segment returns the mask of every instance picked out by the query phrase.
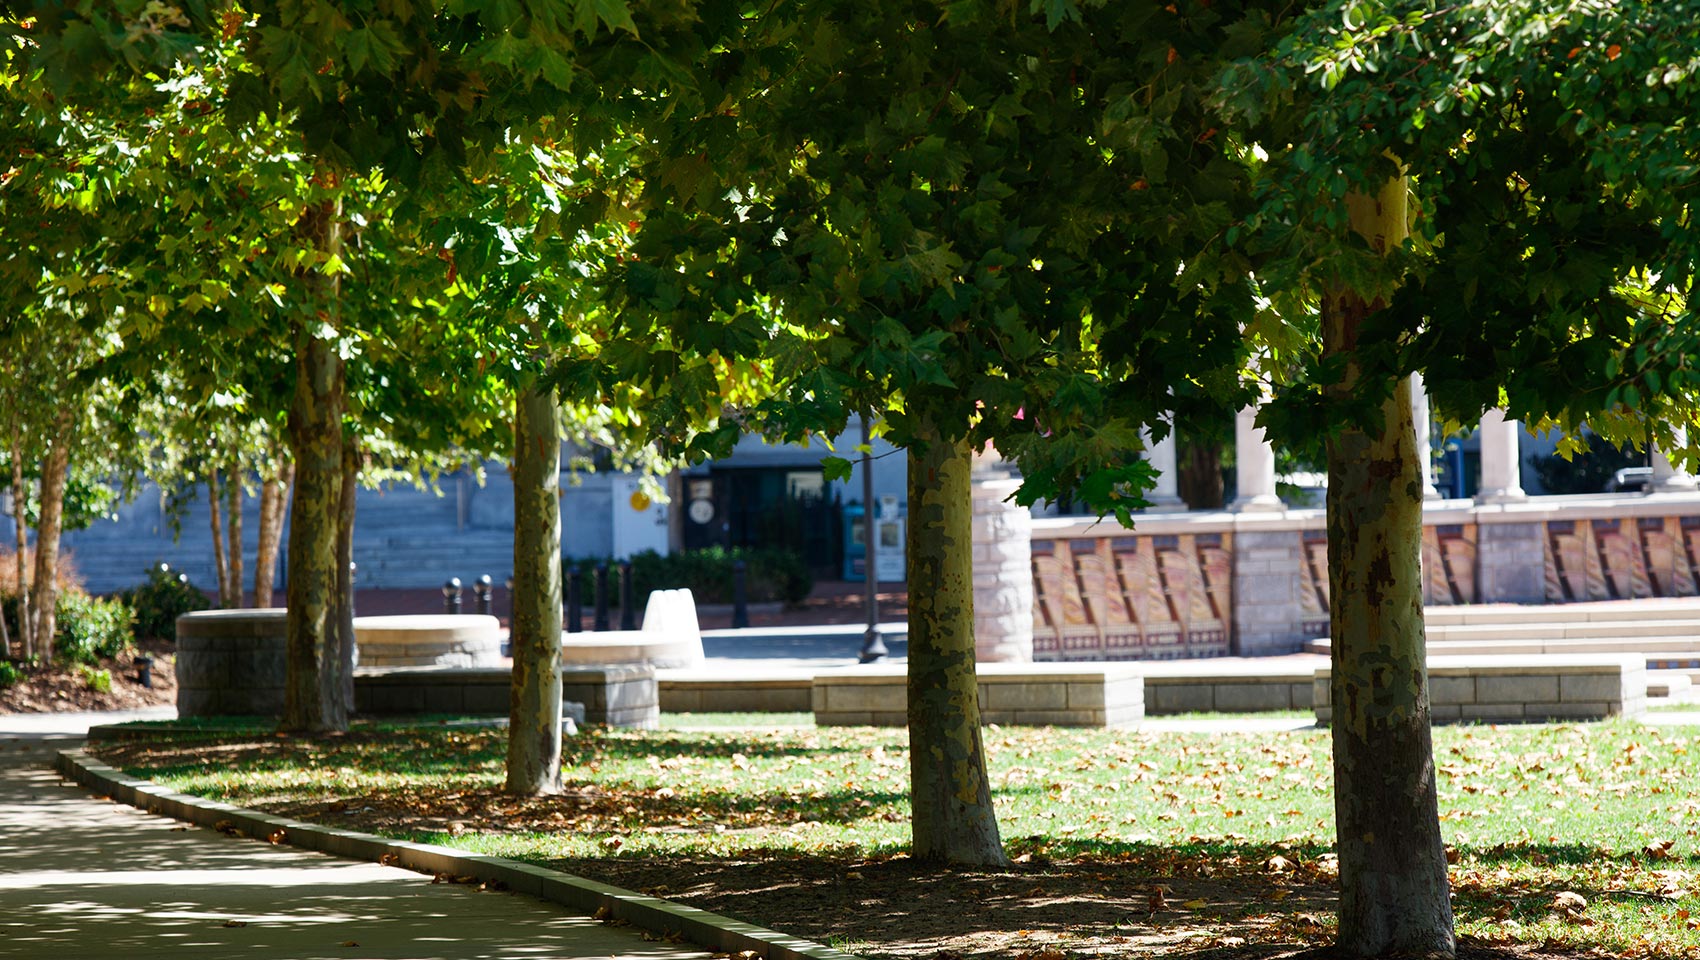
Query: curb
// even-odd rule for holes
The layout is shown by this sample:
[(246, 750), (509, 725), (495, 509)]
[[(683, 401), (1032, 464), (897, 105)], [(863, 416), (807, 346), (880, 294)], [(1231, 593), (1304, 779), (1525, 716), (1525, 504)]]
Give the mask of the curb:
[(292, 820), (171, 791), (151, 781), (130, 777), (79, 750), (58, 751), (54, 767), (68, 779), (138, 809), (208, 827), (226, 824), (226, 831), (264, 841), (282, 830), (284, 844), (350, 859), (387, 863), (425, 873), (445, 873), (485, 882), (498, 881), (511, 890), (592, 915), (605, 916), (663, 936), (679, 935), (691, 943), (728, 954), (751, 952), (765, 960), (861, 960), (853, 955), (823, 945), (701, 910), (535, 865), (438, 846), (391, 839)]

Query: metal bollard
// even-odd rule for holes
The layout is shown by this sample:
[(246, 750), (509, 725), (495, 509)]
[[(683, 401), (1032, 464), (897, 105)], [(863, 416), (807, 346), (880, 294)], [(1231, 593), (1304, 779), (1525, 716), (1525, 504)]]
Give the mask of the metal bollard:
[(570, 633), (577, 633), (583, 630), (582, 621), (583, 617), (581, 589), (582, 578), (578, 565), (568, 565), (565, 573), (566, 585), (566, 611), (565, 630)]
[(595, 631), (605, 631), (610, 628), (609, 611), (609, 598), (608, 567), (605, 562), (599, 562), (595, 568), (595, 596), (594, 625)]
[(142, 687), (151, 689), (153, 687), (152, 672), (154, 661), (151, 655), (142, 654), (133, 659), (138, 671), (137, 680)]
[(636, 629), (636, 614), (633, 599), (632, 564), (628, 559), (620, 563), (620, 575), (619, 594), (621, 606), (620, 629), (628, 631)]
[(747, 566), (744, 560), (736, 560), (733, 565), (733, 602), (732, 625), (734, 629), (746, 628), (750, 626), (748, 613), (746, 575)]
[(476, 598), (476, 609), (478, 614), (487, 616), (491, 614), (493, 601), (493, 582), (491, 577), (487, 574), (479, 577), (474, 586), (474, 591)]
[(445, 599), (445, 606), (444, 613), (453, 615), (461, 613), (462, 601), (462, 583), (458, 577), (451, 577), (441, 589)]

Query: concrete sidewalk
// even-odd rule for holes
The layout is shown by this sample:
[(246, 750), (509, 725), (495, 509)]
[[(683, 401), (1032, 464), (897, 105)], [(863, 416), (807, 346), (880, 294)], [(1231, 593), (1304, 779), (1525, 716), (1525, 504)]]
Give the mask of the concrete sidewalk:
[(356, 862), (220, 834), (101, 799), (63, 781), (49, 769), (55, 751), (77, 745), (88, 718), (55, 724), (38, 717), (21, 724), (0, 717), (0, 957), (40, 958), (199, 957), (455, 960), (462, 958), (633, 958), (637, 960), (680, 960), (710, 956), (703, 950), (647, 939), (633, 927), (616, 928), (525, 896), (430, 882), (433, 878), (413, 871)]

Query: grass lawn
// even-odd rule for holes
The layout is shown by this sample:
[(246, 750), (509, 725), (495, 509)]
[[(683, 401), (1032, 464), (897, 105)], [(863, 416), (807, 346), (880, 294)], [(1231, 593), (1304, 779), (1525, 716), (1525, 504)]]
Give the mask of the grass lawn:
[[(877, 956), (1163, 953), (1173, 955), (1261, 942), (1308, 943), (1327, 938), (1333, 910), (1332, 811), (1329, 735), (1323, 729), (1264, 734), (1131, 733), (1047, 728), (987, 728), (999, 822), (1015, 869), (942, 875), (907, 864), (907, 748), (903, 730), (811, 727), (792, 717), (762, 729), (760, 715), (706, 715), (657, 731), (589, 730), (567, 743), (568, 794), (540, 800), (502, 796), (503, 730), (432, 725), (375, 728), (317, 741), (234, 734), (106, 745), (99, 751), (122, 768), (186, 792), (308, 819), (558, 866)], [(1606, 724), (1438, 728), (1435, 734), (1440, 796), (1460, 933), (1488, 942), (1600, 947), (1619, 956), (1700, 956), (1700, 775), (1700, 728)], [(1555, 895), (1568, 891), (1586, 898), (1587, 909), (1576, 916), (1552, 910)], [(978, 904), (973, 924), (961, 919), (963, 900)]]

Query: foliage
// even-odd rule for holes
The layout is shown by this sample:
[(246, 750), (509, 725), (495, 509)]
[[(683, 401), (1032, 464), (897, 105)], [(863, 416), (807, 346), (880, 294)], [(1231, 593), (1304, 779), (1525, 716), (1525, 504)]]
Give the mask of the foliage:
[(18, 665), (8, 660), (0, 660), (0, 689), (9, 688), (23, 681), (26, 675)]
[(119, 596), (134, 612), (134, 633), (137, 638), (175, 640), (175, 619), (183, 614), (208, 608), (210, 604), (205, 594), (193, 585), (185, 574), (174, 571), (166, 564), (162, 563), (149, 568), (146, 579), (142, 584), (124, 591)]
[(87, 664), (79, 663), (76, 667), (76, 673), (78, 678), (88, 689), (98, 693), (111, 693), (113, 678), (109, 669), (97, 668)]
[(133, 612), (124, 600), (117, 598), (98, 598), (79, 590), (68, 590), (59, 594), (57, 611), (58, 621), (55, 654), (62, 662), (92, 666), (102, 660), (118, 656), (134, 648)]
[(1550, 495), (1602, 493), (1619, 469), (1647, 465), (1647, 454), (1626, 445), (1622, 446), (1589, 431), (1585, 437), (1586, 448), (1567, 457), (1563, 454), (1541, 455), (1531, 458), (1532, 465), (1544, 488)]
[[(781, 601), (794, 607), (808, 597), (813, 588), (813, 576), (797, 554), (780, 548), (726, 548), (717, 546), (662, 555), (651, 549), (631, 555), (634, 600), (642, 609), (651, 590), (689, 588), (697, 604), (733, 602), (734, 563), (745, 562), (747, 599), (751, 602)], [(580, 563), (583, 597), (587, 610), (593, 599), (593, 564)], [(608, 559), (609, 569), (610, 604), (618, 607), (617, 564)]]
[[(570, 802), (503, 797), (500, 731), (417, 727), (371, 738), (278, 741), (237, 733), (222, 743), (196, 739), (103, 749), (124, 771), (228, 803), (322, 813), (337, 825), (350, 825), (350, 811), (371, 805), (371, 824), (387, 834), (443, 842), (442, 822), (460, 821), (453, 846), (543, 863), (563, 858), (670, 858), (701, 862), (705, 874), (724, 861), (759, 862), (780, 877), (793, 857), (825, 858), (843, 867), (901, 853), (907, 841), (907, 747), (901, 730), (858, 728), (591, 730), (567, 742)], [(1691, 728), (1608, 724), (1440, 728), (1435, 733), (1441, 811), (1456, 862), (1450, 867), (1462, 933), (1493, 940), (1599, 947), (1616, 955), (1682, 956), (1700, 948), (1700, 930), (1692, 923), (1700, 856), (1691, 825), (1700, 785), (1689, 771), (1700, 742)], [(1216, 930), (1245, 918), (1271, 939), (1322, 936), (1326, 929), (1294, 930), (1291, 900), (1332, 897), (1333, 796), (1327, 731), (1309, 730), (1251, 735), (989, 727), (986, 736), (997, 803), (1024, 871), (1078, 863), (1108, 885), (1189, 883), (1210, 875), (1225, 885), (1223, 900), (1191, 907), (1190, 917)], [(1581, 919), (1552, 911), (1555, 892), (1581, 891), (1591, 903)], [(1030, 874), (1020, 878), (1021, 890), (1049, 881)]]

